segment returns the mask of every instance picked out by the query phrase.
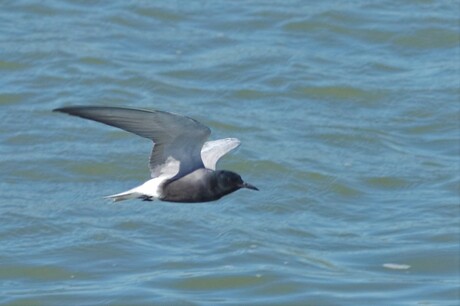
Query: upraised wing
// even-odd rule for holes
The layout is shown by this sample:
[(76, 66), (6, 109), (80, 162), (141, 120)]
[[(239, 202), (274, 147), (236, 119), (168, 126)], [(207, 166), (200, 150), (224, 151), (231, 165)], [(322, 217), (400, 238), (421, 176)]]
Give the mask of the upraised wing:
[(216, 170), (216, 165), (219, 159), (229, 152), (236, 148), (240, 145), (240, 141), (235, 138), (224, 138), (226, 139), (221, 139), (213, 141), (209, 141), (205, 143), (201, 151), (201, 158), (203, 162), (205, 167), (212, 170)]
[(210, 134), (210, 129), (192, 118), (162, 111), (112, 107), (82, 106), (74, 106), (55, 109), (54, 111), (63, 112), (72, 115), (96, 121), (119, 128), (143, 137), (150, 139), (155, 143), (150, 157), (149, 166), (152, 178), (161, 176), (167, 178), (179, 178), (197, 169), (204, 167), (201, 155), (201, 148)]

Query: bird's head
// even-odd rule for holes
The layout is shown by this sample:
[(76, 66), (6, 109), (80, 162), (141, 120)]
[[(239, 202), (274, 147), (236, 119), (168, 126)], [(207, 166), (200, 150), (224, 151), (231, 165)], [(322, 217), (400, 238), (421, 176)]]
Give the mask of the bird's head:
[(222, 171), (216, 171), (217, 173), (217, 184), (221, 190), (225, 190), (229, 192), (232, 192), (242, 188), (245, 188), (255, 190), (259, 190), (258, 188), (248, 183), (244, 182), (240, 175), (236, 173), (230, 171), (224, 170), (220, 170)]

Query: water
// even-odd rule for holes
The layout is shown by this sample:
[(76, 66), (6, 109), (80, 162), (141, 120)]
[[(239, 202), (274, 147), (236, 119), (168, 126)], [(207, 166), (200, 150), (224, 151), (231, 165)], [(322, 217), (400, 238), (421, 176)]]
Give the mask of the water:
[[(0, 304), (9, 305), (212, 305), (221, 304), (288, 305), (456, 305), (460, 297), (460, 160), (460, 96), (459, 3), (454, 1), (355, 1), (287, 1), (165, 1), (161, 2), (139, 1), (3, 1), (0, 12), (0, 155)], [(212, 128), (212, 138), (239, 137), (243, 146), (222, 160), (219, 167), (239, 172), (245, 180), (261, 188), (260, 192), (241, 190), (214, 203), (191, 205), (135, 201), (113, 204), (101, 198), (136, 186), (148, 178), (147, 162), (150, 142), (103, 125), (51, 112), (53, 108), (79, 104), (125, 106), (160, 109), (192, 116)]]

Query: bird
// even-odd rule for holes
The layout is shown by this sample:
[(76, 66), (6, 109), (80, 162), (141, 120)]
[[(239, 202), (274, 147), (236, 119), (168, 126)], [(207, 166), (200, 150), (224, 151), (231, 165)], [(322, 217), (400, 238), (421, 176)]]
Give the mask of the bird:
[(220, 158), (240, 145), (240, 141), (236, 138), (229, 138), (207, 141), (212, 131), (207, 126), (189, 117), (164, 111), (121, 107), (97, 106), (69, 106), (54, 109), (53, 112), (59, 112), (95, 121), (124, 130), (153, 141), (153, 148), (149, 160), (149, 166), (151, 178), (144, 183), (126, 191), (105, 197), (116, 202), (131, 199), (140, 199), (146, 201), (160, 200), (161, 201), (183, 203), (194, 203), (215, 201), (233, 192), (243, 188), (254, 190), (260, 189), (244, 181), (239, 174), (226, 170), (216, 170), (216, 165)]

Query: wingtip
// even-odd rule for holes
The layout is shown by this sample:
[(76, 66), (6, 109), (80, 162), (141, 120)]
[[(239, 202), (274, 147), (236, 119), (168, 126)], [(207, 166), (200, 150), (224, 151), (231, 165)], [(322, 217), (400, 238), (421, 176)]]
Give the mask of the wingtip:
[(58, 107), (60, 108), (56, 108), (51, 111), (54, 112), (68, 113), (68, 114), (72, 112), (73, 109), (75, 109), (75, 107)]
[(75, 105), (77, 106), (72, 106), (62, 107), (56, 108), (51, 111), (56, 112), (58, 112), (63, 113), (74, 116), (77, 116), (85, 118), (87, 117), (81, 115), (84, 114), (85, 111), (98, 108), (97, 106), (93, 106)]
[(224, 139), (228, 142), (232, 142), (237, 146), (238, 146), (242, 143), (241, 142), (238, 138), (233, 138), (233, 137), (231, 138), (226, 138)]

